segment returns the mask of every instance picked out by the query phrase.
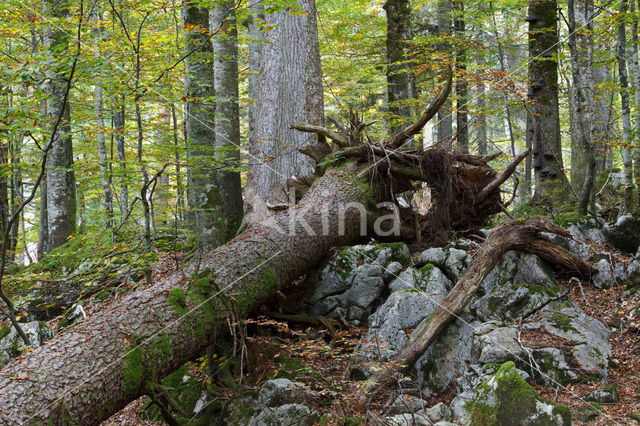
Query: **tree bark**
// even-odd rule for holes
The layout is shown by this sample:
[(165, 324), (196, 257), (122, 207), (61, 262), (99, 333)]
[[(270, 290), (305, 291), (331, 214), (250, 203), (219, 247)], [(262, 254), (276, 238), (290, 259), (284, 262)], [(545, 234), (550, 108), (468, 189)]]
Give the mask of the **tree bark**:
[(286, 181), (293, 176), (306, 177), (313, 174), (316, 162), (296, 151), (299, 147), (322, 143), (315, 134), (303, 134), (290, 129), (291, 124), (303, 122), (322, 126), (324, 114), (319, 49), (317, 34), (315, 0), (299, 0), (298, 4), (306, 14), (292, 14), (287, 11), (277, 12), (264, 16), (267, 26), (273, 28), (263, 33), (265, 41), (261, 54), (259, 91), (250, 149), (250, 168), (245, 195), (251, 220), (264, 215), (266, 203), (276, 203), (287, 200)]
[(219, 33), (213, 38), (214, 64), (214, 89), (216, 97), (215, 114), (215, 144), (218, 155), (222, 156), (227, 170), (223, 170), (218, 173), (218, 182), (223, 202), (223, 211), (226, 241), (236, 235), (241, 224), (244, 212), (240, 172), (240, 133), (239, 110), (238, 77), (238, 46), (236, 17), (234, 1), (225, 1), (213, 8), (210, 15), (211, 27), (210, 31)]
[(412, 116), (411, 106), (406, 102), (414, 96), (412, 86), (406, 54), (408, 43), (411, 39), (410, 22), (411, 9), (409, 0), (387, 0), (383, 6), (387, 16), (387, 34), (386, 47), (387, 69), (387, 96), (390, 115), (391, 132), (394, 133), (402, 129)]
[[(71, 234), (75, 233), (76, 225), (76, 191), (75, 176), (73, 168), (73, 153), (70, 118), (70, 109), (68, 103), (64, 103), (63, 99), (67, 84), (63, 74), (49, 72), (47, 77), (51, 80), (47, 85), (47, 91), (49, 95), (47, 102), (47, 114), (52, 123), (62, 117), (53, 141), (52, 147), (49, 153), (46, 182), (47, 186), (47, 250), (51, 250), (65, 243)], [(52, 26), (46, 30), (44, 39), (46, 47), (57, 60), (62, 60), (68, 47), (69, 34), (64, 31)], [(68, 3), (64, 1), (47, 0), (47, 5), (50, 15), (58, 19), (65, 19), (68, 15)]]
[(453, 0), (453, 9), (455, 14), (454, 23), (454, 28), (456, 36), (456, 100), (456, 129), (457, 147), (458, 151), (469, 154), (468, 117), (468, 90), (466, 70), (466, 63), (467, 59), (465, 33), (464, 4), (462, 0)]
[(213, 48), (208, 36), (209, 22), (209, 12), (207, 8), (198, 6), (197, 1), (189, 1), (183, 4), (182, 11), (183, 24), (189, 29), (185, 33), (185, 50), (187, 54), (195, 49), (196, 53), (191, 55), (186, 59), (188, 69), (185, 81), (185, 89), (187, 94), (186, 129), (191, 167), (189, 175), (189, 187), (191, 207), (195, 212), (195, 217), (198, 247), (204, 253), (224, 242), (223, 202), (218, 183), (218, 176), (216, 168), (215, 135), (214, 70), (211, 62), (213, 58)]
[(116, 148), (116, 154), (119, 164), (119, 170), (117, 170), (120, 178), (120, 208), (122, 220), (128, 216), (129, 210), (129, 205), (127, 171), (127, 167), (125, 145), (125, 99), (124, 95), (120, 96), (116, 95), (113, 99), (113, 105), (111, 113), (115, 136)]
[[(103, 189), (104, 206), (106, 215), (106, 227), (111, 228), (113, 224), (113, 199), (111, 185), (111, 176), (107, 154), (105, 135), (105, 127), (103, 101), (103, 88), (98, 81), (94, 90), (94, 107), (97, 130), (98, 153), (101, 173), (101, 181)], [(98, 22), (93, 31), (95, 42), (98, 47), (98, 51), (94, 54), (94, 58), (99, 59), (101, 55), (99, 48), (103, 35), (102, 12), (98, 1), (95, 1), (92, 19)]]
[(620, 5), (620, 14), (618, 27), (617, 54), (620, 88), (621, 109), (623, 133), (622, 155), (624, 171), (625, 199), (625, 207), (629, 212), (633, 206), (633, 192), (634, 187), (632, 155), (631, 148), (633, 141), (631, 130), (629, 98), (629, 89), (626, 58), (626, 26), (625, 22), (628, 5), (627, 0), (621, 0)]
[(575, 132), (572, 132), (571, 139), (576, 141), (586, 165), (582, 186), (579, 190), (578, 211), (580, 215), (586, 215), (587, 213), (595, 178), (595, 170), (596, 162), (592, 147), (590, 123), (586, 115), (585, 110), (589, 111), (589, 106), (587, 100), (587, 82), (590, 77), (589, 73), (582, 78), (580, 66), (576, 32), (580, 31), (576, 25), (575, 12), (575, 0), (568, 0), (569, 41), (573, 84), (572, 91), (572, 102), (571, 102), (575, 124)]
[(368, 187), (354, 177), (355, 170), (346, 168), (330, 171), (318, 180), (297, 206), (252, 226), (243, 234), (149, 287), (129, 295), (42, 346), (9, 363), (0, 373), (0, 422), (9, 424), (97, 424), (122, 408), (130, 401), (147, 392), (149, 387), (183, 363), (199, 355), (215, 338), (228, 332), (226, 319), (235, 315), (242, 316), (268, 302), (283, 284), (287, 284), (321, 261), (332, 246), (357, 243), (360, 239), (360, 215), (357, 209), (344, 209), (350, 203), (368, 204), (370, 194)]
[[(450, 0), (438, 0), (438, 34), (441, 40), (440, 50), (444, 61), (450, 62), (450, 42), (449, 38), (451, 33), (451, 24), (452, 4)], [(450, 149), (453, 136), (452, 102), (449, 98), (438, 112), (437, 129), (437, 141), (438, 145), (446, 149)]]
[(550, 208), (555, 204), (561, 204), (564, 199), (560, 194), (564, 186), (558, 100), (558, 66), (557, 59), (558, 49), (557, 0), (529, 0), (529, 54), (530, 58), (529, 73), (529, 96), (531, 100), (529, 115), (529, 119), (531, 123), (536, 187), (534, 197)]

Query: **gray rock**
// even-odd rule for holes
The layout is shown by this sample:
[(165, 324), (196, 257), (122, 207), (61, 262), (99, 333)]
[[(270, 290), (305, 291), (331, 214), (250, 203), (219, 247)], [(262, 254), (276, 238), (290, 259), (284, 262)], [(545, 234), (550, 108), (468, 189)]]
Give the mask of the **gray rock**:
[(380, 271), (380, 276), (372, 276), (373, 270), (380, 267), (365, 264), (358, 268), (360, 271), (356, 273), (351, 288), (345, 293), (347, 306), (355, 305), (363, 309), (369, 309), (373, 303), (382, 293), (384, 289), (384, 282), (382, 276), (382, 271)]
[(429, 426), (433, 425), (433, 424), (426, 415), (419, 413), (409, 413), (405, 414), (399, 414), (385, 418), (384, 425), (403, 426)]
[(640, 260), (635, 258), (629, 265), (627, 269), (626, 284), (628, 289), (640, 285)]
[[(8, 334), (0, 340), (0, 361), (5, 360), (5, 364), (12, 358), (19, 356), (26, 347), (14, 327), (10, 326), (11, 328)], [(54, 334), (53, 332), (45, 323), (37, 321), (32, 321), (32, 322), (20, 324), (21, 328), (30, 340), (32, 348), (36, 348), (42, 345), (46, 341), (52, 338)]]
[(596, 375), (600, 377), (607, 377), (607, 369), (608, 359), (612, 354), (609, 342), (609, 332), (606, 326), (597, 320), (586, 315), (577, 305), (556, 310), (543, 310), (538, 320), (523, 324), (523, 328), (538, 329), (544, 328), (547, 332), (575, 343), (571, 346), (572, 354), (582, 371), (588, 375)]
[(426, 250), (421, 253), (418, 259), (415, 263), (416, 267), (420, 268), (430, 263), (439, 268), (444, 268), (445, 262), (447, 257), (447, 253), (441, 248), (434, 247)]
[(596, 264), (596, 269), (599, 271), (593, 276), (592, 281), (595, 287), (601, 289), (607, 289), (615, 286), (616, 280), (612, 268), (611, 264), (607, 260), (603, 259)]
[(457, 282), (466, 270), (467, 267), (471, 260), (471, 258), (466, 251), (454, 248), (449, 249), (447, 258), (445, 262), (444, 269), (446, 273), (451, 279), (453, 281)]
[(559, 349), (552, 347), (546, 347), (533, 350), (532, 353), (536, 362), (542, 371), (534, 370), (534, 378), (537, 383), (550, 387), (556, 388), (564, 386), (578, 378), (576, 374), (567, 363), (563, 353)]
[(431, 422), (446, 421), (451, 419), (452, 414), (450, 410), (444, 403), (440, 402), (432, 407), (425, 409), (423, 409), (423, 413), (427, 415), (427, 416)]
[(410, 413), (414, 413), (425, 408), (429, 407), (428, 402), (420, 398), (409, 395), (403, 395), (398, 396), (392, 403), (388, 413), (392, 415), (399, 414)]
[(617, 285), (623, 285), (627, 280), (627, 271), (624, 264), (620, 262), (619, 262), (615, 264), (614, 270), (613, 272), (615, 279)]
[(419, 287), (418, 281), (420, 280), (421, 275), (416, 269), (409, 267), (400, 273), (389, 285), (389, 290), (393, 292), (401, 290), (417, 290)]
[(478, 324), (472, 317), (463, 314), (461, 318), (447, 326), (445, 330), (441, 332), (433, 343), (416, 362), (415, 368), (423, 382), (423, 387), (428, 394), (438, 394), (446, 390), (457, 375), (461, 375), (467, 368), (467, 363), (471, 357), (474, 327)]
[(446, 294), (446, 289), (430, 289), (423, 292), (417, 291), (397, 291), (392, 293), (386, 301), (369, 319), (369, 329), (367, 333), (361, 340), (357, 352), (366, 358), (385, 360), (389, 358), (406, 344), (407, 336), (403, 329), (414, 328), (427, 316), (431, 313), (444, 298)]
[(255, 416), (251, 418), (247, 424), (250, 426), (275, 426), (292, 425), (311, 426), (315, 424), (320, 417), (318, 413), (310, 410), (307, 406), (299, 404), (287, 404), (274, 408), (267, 408), (263, 410)]
[(603, 388), (592, 392), (586, 395), (584, 399), (587, 401), (606, 404), (613, 403), (617, 403), (620, 401), (618, 392), (617, 388), (613, 385), (608, 385)]
[(555, 284), (555, 274), (550, 266), (544, 261), (537, 256), (530, 254), (522, 254), (519, 260), (516, 273), (514, 277), (514, 283), (523, 285), (548, 286)]
[(453, 283), (449, 279), (439, 268), (435, 267), (431, 268), (427, 265), (420, 270), (422, 273), (422, 279), (419, 284), (419, 288), (424, 289), (437, 289), (437, 291), (441, 291), (443, 289), (449, 290), (453, 287)]
[(513, 362), (507, 362), (501, 366), (491, 378), (484, 381), (473, 390), (462, 392), (452, 401), (451, 408), (455, 418), (464, 425), (486, 424), (487, 419), (494, 419), (492, 424), (533, 424), (556, 425), (571, 425), (570, 412), (566, 407), (543, 401), (520, 374)]
[(620, 216), (614, 224), (606, 224), (603, 229), (603, 233), (607, 241), (612, 245), (622, 251), (628, 253), (635, 253), (638, 249), (640, 245), (640, 222), (631, 215), (627, 213), (626, 215)]
[(303, 383), (293, 382), (285, 378), (279, 378), (277, 379), (269, 380), (262, 385), (258, 399), (259, 403), (266, 407), (274, 407), (293, 402), (301, 402), (310, 397)]
[(401, 263), (396, 261), (395, 261), (393, 262), (392, 262), (385, 268), (383, 276), (384, 281), (387, 282), (391, 281), (397, 277), (398, 277), (401, 272), (403, 267)]
[(511, 327), (499, 327), (485, 334), (477, 334), (474, 331), (473, 346), (472, 350), (474, 355), (480, 363), (503, 363), (510, 360), (517, 361), (523, 357), (525, 353), (518, 343), (516, 329)]
[(318, 271), (311, 276), (309, 280), (313, 285), (313, 289), (306, 295), (302, 308), (309, 313), (316, 315), (328, 315), (332, 313), (340, 314), (355, 325), (361, 325), (365, 319), (379, 303), (378, 299), (386, 289), (386, 284), (410, 262), (409, 250), (404, 243), (390, 243), (388, 244), (378, 244), (360, 245), (343, 248), (320, 267)]

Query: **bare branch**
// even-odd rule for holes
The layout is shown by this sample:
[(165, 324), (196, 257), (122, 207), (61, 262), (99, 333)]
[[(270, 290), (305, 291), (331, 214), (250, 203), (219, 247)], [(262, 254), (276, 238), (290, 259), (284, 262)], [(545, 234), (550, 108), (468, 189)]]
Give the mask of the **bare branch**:
[(530, 148), (514, 158), (504, 170), (478, 194), (476, 201), (478, 203), (484, 200), (490, 193), (494, 191), (511, 176), (515, 169), (522, 160), (530, 153)]
[(410, 126), (392, 136), (386, 144), (393, 148), (398, 148), (407, 140), (412, 136), (420, 132), (426, 123), (435, 115), (445, 102), (451, 90), (453, 73), (451, 67), (449, 67), (447, 73), (447, 80), (437, 97), (426, 109), (420, 118)]
[(325, 136), (333, 141), (337, 145), (341, 148), (346, 148), (349, 144), (347, 137), (336, 132), (325, 128), (320, 126), (313, 125), (301, 123), (292, 124), (290, 128), (296, 130), (309, 133), (314, 133)]

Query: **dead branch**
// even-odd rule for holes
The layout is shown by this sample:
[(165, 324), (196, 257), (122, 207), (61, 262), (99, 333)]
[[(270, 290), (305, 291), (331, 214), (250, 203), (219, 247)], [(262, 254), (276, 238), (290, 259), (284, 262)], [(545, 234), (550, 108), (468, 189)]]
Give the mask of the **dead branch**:
[(595, 270), (575, 255), (546, 240), (540, 233), (545, 232), (567, 236), (567, 231), (549, 220), (537, 217), (524, 221), (512, 221), (504, 222), (493, 230), (477, 253), (466, 271), (439, 306), (413, 331), (406, 346), (394, 357), (394, 361), (389, 369), (380, 371), (374, 374), (363, 391), (365, 397), (374, 395), (394, 382), (396, 375), (407, 373), (444, 328), (458, 315), (471, 300), (483, 281), (507, 251), (516, 250), (536, 254), (563, 271), (581, 275), (588, 278)]
[(506, 181), (513, 173), (520, 162), (530, 153), (530, 148), (522, 153), (513, 158), (513, 159), (505, 169), (490, 183), (486, 186), (480, 192), (477, 197), (477, 203), (482, 201), (491, 193), (498, 189), (500, 185)]
[(435, 115), (445, 102), (451, 90), (453, 73), (451, 67), (449, 67), (447, 72), (446, 83), (436, 98), (426, 109), (419, 119), (411, 125), (392, 136), (386, 144), (387, 145), (393, 148), (398, 148), (407, 140), (412, 136), (420, 132), (426, 123)]
[(337, 146), (341, 148), (345, 148), (349, 145), (349, 141), (347, 137), (336, 132), (321, 126), (307, 124), (301, 123), (298, 123), (291, 125), (291, 129), (309, 133), (314, 133), (325, 136), (333, 141)]

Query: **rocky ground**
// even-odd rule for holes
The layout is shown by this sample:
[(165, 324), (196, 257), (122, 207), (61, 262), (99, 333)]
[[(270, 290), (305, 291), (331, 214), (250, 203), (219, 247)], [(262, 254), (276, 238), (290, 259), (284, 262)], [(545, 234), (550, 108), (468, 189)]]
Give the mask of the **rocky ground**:
[[(364, 422), (395, 425), (504, 424), (640, 424), (640, 236), (635, 219), (622, 217), (617, 223), (600, 228), (593, 220), (567, 226), (573, 238), (549, 236), (555, 242), (595, 265), (599, 271), (588, 282), (560, 275), (535, 255), (509, 251), (484, 281), (475, 298), (418, 361), (412, 374), (373, 402), (358, 399), (358, 389), (376, 369), (383, 368), (406, 343), (413, 329), (434, 310), (465, 270), (479, 242), (458, 239), (447, 246), (411, 253), (405, 244), (369, 244), (339, 249), (298, 286), (304, 289), (261, 316), (247, 321), (243, 329), (247, 336), (234, 342), (242, 348), (242, 362), (232, 362), (222, 355), (212, 358), (218, 367), (213, 381), (205, 358), (193, 362), (164, 380), (187, 419), (200, 415), (210, 424), (278, 425), (283, 424), (358, 424)], [(104, 424), (159, 424), (160, 414), (142, 397)], [(20, 352), (20, 341), (11, 333), (0, 340), (0, 361)], [(46, 339), (47, 325), (33, 322), (33, 335)], [(230, 372), (243, 373), (240, 384), (219, 373), (231, 365)], [(81, 320), (82, 312), (69, 313), (65, 321)]]

